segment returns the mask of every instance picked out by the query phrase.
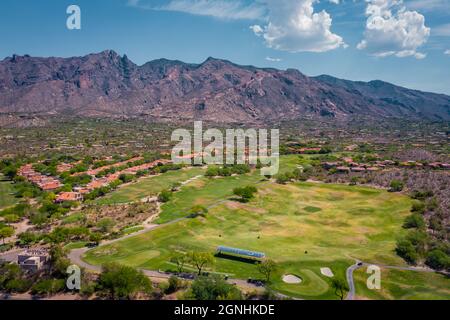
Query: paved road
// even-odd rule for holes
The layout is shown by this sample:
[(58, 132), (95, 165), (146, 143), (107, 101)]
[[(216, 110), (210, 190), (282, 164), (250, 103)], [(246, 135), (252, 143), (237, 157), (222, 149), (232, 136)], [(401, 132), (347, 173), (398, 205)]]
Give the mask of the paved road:
[(346, 271), (346, 278), (348, 283), (349, 291), (346, 297), (346, 300), (354, 300), (355, 294), (355, 288), (353, 276), (353, 272), (358, 269), (362, 267), (363, 266), (358, 264), (362, 263), (360, 261), (356, 261), (356, 263), (348, 268)]
[(382, 265), (374, 263), (369, 263), (356, 260), (355, 264), (349, 267), (346, 271), (346, 278), (348, 283), (349, 291), (346, 297), (346, 300), (354, 300), (356, 295), (354, 281), (353, 272), (356, 270), (365, 266), (375, 265), (381, 268), (390, 269), (402, 270), (420, 272), (436, 272), (433, 269), (425, 267), (407, 267), (387, 265)]

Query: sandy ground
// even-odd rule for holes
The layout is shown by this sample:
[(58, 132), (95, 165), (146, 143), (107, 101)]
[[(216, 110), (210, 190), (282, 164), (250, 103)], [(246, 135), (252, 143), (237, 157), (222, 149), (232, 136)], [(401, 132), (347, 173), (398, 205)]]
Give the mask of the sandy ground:
[(302, 279), (294, 275), (284, 275), (282, 278), (283, 282), (290, 284), (300, 284), (302, 281)]
[(73, 300), (82, 300), (83, 298), (76, 294), (59, 294), (46, 297), (40, 297), (34, 296), (28, 293), (25, 293), (21, 294), (0, 294), (0, 300), (59, 300), (61, 301), (66, 300), (64, 301)]
[(17, 223), (13, 223), (9, 225), (15, 229), (15, 232), (13, 236), (8, 238), (5, 238), (4, 241), (6, 243), (12, 242), (16, 242), (17, 240), (17, 235), (21, 233), (25, 232), (29, 229), (33, 227), (33, 225), (29, 224), (29, 220), (28, 219), (24, 219), (24, 220)]
[(320, 269), (322, 275), (326, 276), (327, 277), (334, 277), (334, 275), (331, 269), (327, 267), (324, 267)]

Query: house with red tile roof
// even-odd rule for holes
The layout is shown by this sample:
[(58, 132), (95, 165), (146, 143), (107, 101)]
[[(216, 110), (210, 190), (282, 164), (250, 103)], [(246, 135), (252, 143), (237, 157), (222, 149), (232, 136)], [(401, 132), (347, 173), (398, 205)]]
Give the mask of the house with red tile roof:
[(81, 193), (77, 192), (61, 192), (57, 197), (55, 201), (56, 203), (60, 203), (74, 201), (72, 202), (78, 201), (82, 201), (83, 199), (83, 197)]

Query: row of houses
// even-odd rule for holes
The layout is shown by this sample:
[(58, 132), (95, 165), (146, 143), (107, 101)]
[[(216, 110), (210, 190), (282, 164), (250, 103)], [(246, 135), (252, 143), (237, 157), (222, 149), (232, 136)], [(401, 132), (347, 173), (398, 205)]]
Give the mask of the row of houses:
[[(389, 166), (397, 165), (396, 161), (388, 160), (376, 161), (372, 164), (367, 164), (354, 162), (352, 158), (343, 158), (341, 162), (325, 162), (322, 164), (325, 169), (329, 170), (334, 169), (338, 172), (344, 172), (342, 173), (353, 172), (363, 172), (370, 171), (368, 172), (378, 171), (382, 170)], [(407, 161), (399, 163), (400, 166), (409, 167), (428, 167), (434, 169), (442, 169), (446, 170), (450, 169), (450, 164), (436, 162), (434, 163), (424, 164), (414, 161)]]
[(56, 168), (58, 173), (62, 173), (68, 171), (69, 171), (76, 165), (81, 163), (82, 162), (81, 160), (74, 163), (62, 163), (58, 164)]
[[(136, 166), (131, 167), (121, 171), (113, 173), (101, 178), (96, 178), (95, 175), (100, 171), (105, 170), (106, 166), (85, 172), (86, 173), (91, 175), (95, 178), (85, 186), (74, 187), (72, 192), (62, 192), (58, 194), (55, 200), (56, 203), (60, 203), (72, 201), (83, 201), (83, 195), (91, 192), (95, 189), (107, 186), (119, 178), (121, 174), (131, 174), (135, 175), (138, 171), (147, 170), (151, 169), (159, 165), (164, 165), (172, 162), (171, 160), (162, 159)], [(63, 186), (61, 182), (55, 177), (42, 175), (41, 173), (35, 171), (32, 164), (27, 164), (18, 169), (18, 174), (45, 191), (53, 191)], [(128, 163), (138, 161), (144, 159), (141, 157), (136, 157), (126, 161), (114, 164), (113, 166), (117, 167)], [(64, 172), (71, 169), (71, 164), (62, 164), (58, 166), (58, 171)]]
[[(146, 163), (138, 166), (128, 168), (119, 172), (113, 173), (101, 178), (95, 178), (89, 183), (85, 186), (75, 187), (72, 192), (63, 192), (58, 195), (55, 201), (59, 203), (71, 201), (83, 201), (83, 195), (91, 192), (96, 189), (107, 186), (119, 178), (121, 174), (131, 174), (135, 175), (138, 171), (151, 169), (157, 166), (167, 164), (172, 162), (170, 160), (160, 159), (162, 160), (157, 160), (150, 163)], [(135, 157), (133, 162), (137, 161)]]
[(438, 170), (441, 169), (446, 170), (450, 170), (450, 164), (448, 163), (436, 162), (428, 163), (424, 164), (419, 162), (413, 161), (406, 161), (400, 163), (400, 166), (409, 167), (429, 167), (429, 168)]
[(105, 170), (112, 168), (116, 168), (121, 166), (126, 165), (129, 163), (139, 161), (144, 159), (145, 158), (138, 156), (140, 157), (135, 157), (125, 161), (120, 162), (113, 164), (100, 167), (95, 169), (91, 169), (86, 172), (75, 173), (74, 175), (89, 174), (87, 175), (95, 176), (99, 173)]
[(52, 191), (62, 187), (62, 183), (57, 179), (55, 177), (49, 176), (44, 175), (34, 170), (32, 164), (27, 164), (18, 169), (18, 175), (24, 177), (28, 181), (36, 185), (44, 191)]

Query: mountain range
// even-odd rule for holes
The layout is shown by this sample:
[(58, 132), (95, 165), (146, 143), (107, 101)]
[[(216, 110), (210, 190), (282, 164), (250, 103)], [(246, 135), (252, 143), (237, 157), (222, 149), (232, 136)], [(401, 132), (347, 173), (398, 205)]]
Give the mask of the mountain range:
[(52, 57), (46, 58), (15, 55), (0, 61), (0, 115), (42, 115), (100, 117), (141, 118), (164, 121), (192, 119), (226, 123), (260, 123), (316, 117), (335, 119), (343, 119), (353, 116), (384, 118), (422, 119), (450, 121), (450, 96), (407, 89), (383, 81), (357, 82), (339, 79), (327, 75), (309, 77), (294, 69), (281, 70), (237, 65), (229, 61), (209, 58), (199, 65), (164, 59), (154, 60), (139, 66), (130, 61), (126, 55), (122, 56), (111, 50), (79, 57), (61, 58)]

